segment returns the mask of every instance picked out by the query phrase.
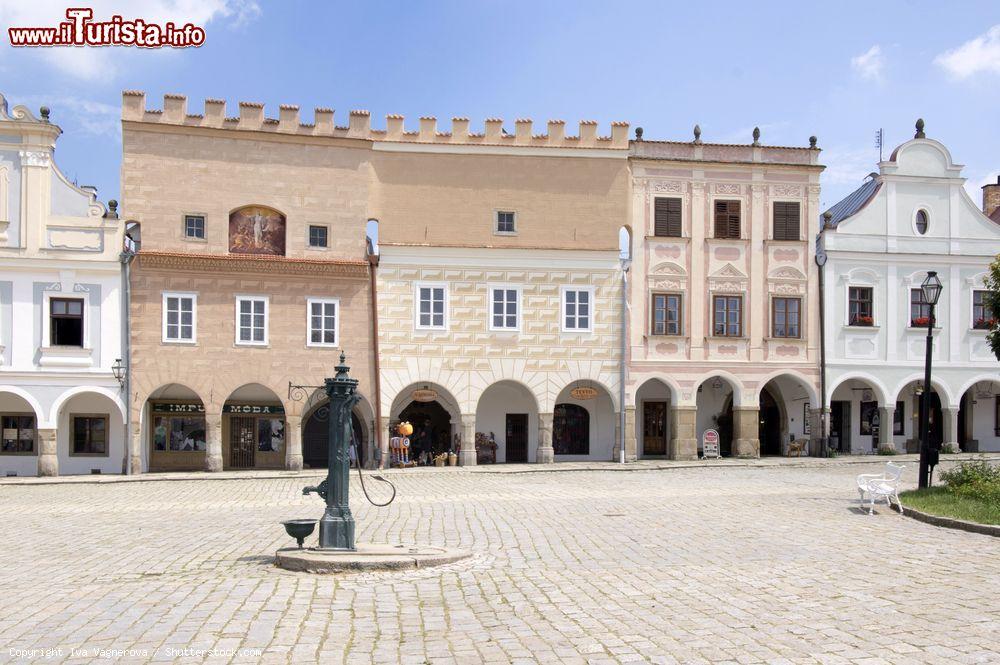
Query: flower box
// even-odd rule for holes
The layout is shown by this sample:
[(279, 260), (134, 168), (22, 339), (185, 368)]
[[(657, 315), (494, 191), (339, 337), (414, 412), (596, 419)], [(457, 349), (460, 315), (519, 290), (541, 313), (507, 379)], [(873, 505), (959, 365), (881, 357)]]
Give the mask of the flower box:
[(874, 324), (873, 318), (869, 316), (857, 316), (851, 321), (850, 325), (853, 326), (868, 327), (872, 327)]
[(911, 319), (911, 327), (928, 327), (930, 321), (930, 317), (919, 317)]
[(981, 318), (974, 321), (973, 328), (977, 330), (990, 330), (994, 328), (997, 323), (997, 319), (989, 319)]

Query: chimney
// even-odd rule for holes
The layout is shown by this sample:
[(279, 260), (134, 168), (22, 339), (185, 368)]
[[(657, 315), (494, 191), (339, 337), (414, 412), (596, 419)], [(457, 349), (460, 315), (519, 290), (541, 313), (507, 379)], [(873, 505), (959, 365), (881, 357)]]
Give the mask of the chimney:
[(997, 176), (997, 184), (988, 184), (983, 187), (983, 211), (986, 216), (993, 218), (1000, 206), (1000, 176)]

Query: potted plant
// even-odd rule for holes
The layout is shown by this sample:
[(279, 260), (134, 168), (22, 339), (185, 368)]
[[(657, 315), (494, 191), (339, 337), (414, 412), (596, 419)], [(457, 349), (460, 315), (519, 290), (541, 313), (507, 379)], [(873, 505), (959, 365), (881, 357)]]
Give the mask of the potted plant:
[(990, 330), (996, 326), (997, 320), (993, 318), (988, 319), (986, 318), (979, 318), (973, 323), (973, 328), (977, 330)]
[(872, 316), (861, 315), (857, 315), (852, 321), (851, 325), (855, 326), (868, 327), (872, 327), (874, 323)]
[(911, 320), (911, 327), (927, 327), (930, 322), (930, 317), (917, 317), (912, 319)]

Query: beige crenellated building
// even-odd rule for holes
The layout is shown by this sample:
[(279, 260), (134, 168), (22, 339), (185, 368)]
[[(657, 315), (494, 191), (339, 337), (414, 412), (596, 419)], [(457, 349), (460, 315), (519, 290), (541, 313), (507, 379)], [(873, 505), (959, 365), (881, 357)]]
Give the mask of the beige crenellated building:
[(135, 470), (295, 468), (326, 465), (327, 417), (321, 386), (345, 351), (363, 399), (355, 411), (355, 430), (369, 459), (375, 434), (370, 277), (365, 231), (370, 185), (370, 139), (351, 133), (367, 114), (352, 113), (350, 131), (333, 128), (333, 111), (318, 109), (316, 125), (301, 125), (296, 107), (282, 107), (278, 121), (264, 118), (262, 104), (240, 103), (238, 119), (226, 117), (224, 101), (207, 100), (203, 114), (189, 115), (184, 97), (166, 96), (163, 110), (147, 110), (142, 92), (124, 92), (122, 116), (123, 138), (122, 194), (129, 235), (140, 242), (131, 270), (132, 465)]
[(692, 142), (633, 140), (629, 161), (631, 174), (631, 226), (634, 236), (627, 392), (629, 408), (636, 408), (633, 432), (640, 458), (693, 459), (700, 453), (706, 430), (718, 432), (723, 454), (750, 456), (786, 454), (792, 441), (811, 441), (814, 453), (821, 433), (819, 417), (820, 349), (818, 274), (814, 259), (819, 211), (819, 151), (813, 138), (809, 148), (763, 146), (756, 131), (753, 144), (733, 145), (703, 143), (697, 128)]
[(534, 135), (531, 120), (516, 120), (510, 133), (502, 132), (502, 120), (486, 120), (484, 134), (468, 134), (468, 119), (454, 119), (451, 133), (437, 134), (435, 119), (421, 118), (419, 132), (403, 133), (401, 117), (388, 118), (388, 136), (374, 143), (372, 217), (379, 221), (378, 295), (382, 429), (387, 430), (402, 419), (414, 424), (413, 453), (438, 452), (460, 443), (462, 464), (476, 464), (472, 442), (493, 440), (497, 447), (480, 445), (479, 462), (545, 462), (586, 459), (611, 460), (618, 439), (621, 275), (618, 257), (618, 229), (626, 223), (629, 186), (627, 124), (613, 124), (610, 137), (598, 137), (596, 123), (582, 122), (577, 136), (567, 136), (563, 122), (549, 121), (546, 134)]

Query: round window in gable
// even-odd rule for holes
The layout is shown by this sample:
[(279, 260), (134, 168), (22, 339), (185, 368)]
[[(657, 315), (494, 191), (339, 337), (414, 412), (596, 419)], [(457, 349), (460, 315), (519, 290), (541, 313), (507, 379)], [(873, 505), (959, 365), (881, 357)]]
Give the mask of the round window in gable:
[(928, 225), (929, 221), (927, 212), (922, 209), (917, 212), (915, 223), (917, 231), (920, 235), (925, 235), (928, 229)]

